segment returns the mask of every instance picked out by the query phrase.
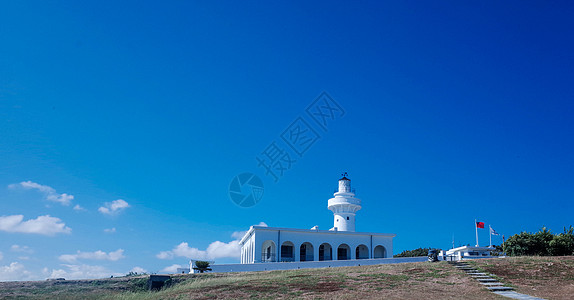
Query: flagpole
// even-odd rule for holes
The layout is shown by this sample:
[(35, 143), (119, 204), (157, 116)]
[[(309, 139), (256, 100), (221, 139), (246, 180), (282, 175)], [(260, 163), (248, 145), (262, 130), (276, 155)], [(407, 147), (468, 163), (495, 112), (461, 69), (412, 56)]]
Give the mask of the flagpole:
[(479, 247), (478, 236), (478, 227), (476, 219), (475, 220), (475, 224), (476, 240), (476, 247)]
[(489, 227), (489, 232), (490, 246), (488, 247), (492, 247), (492, 229), (490, 224)]

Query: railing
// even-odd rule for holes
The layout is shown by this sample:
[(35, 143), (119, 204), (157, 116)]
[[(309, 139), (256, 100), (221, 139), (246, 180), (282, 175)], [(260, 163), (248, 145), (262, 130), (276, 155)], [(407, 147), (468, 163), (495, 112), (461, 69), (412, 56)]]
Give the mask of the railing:
[[(352, 188), (351, 191), (353, 193), (356, 195), (356, 189), (354, 188)], [(334, 194), (335, 193), (339, 192), (338, 188), (335, 188), (334, 190)]]

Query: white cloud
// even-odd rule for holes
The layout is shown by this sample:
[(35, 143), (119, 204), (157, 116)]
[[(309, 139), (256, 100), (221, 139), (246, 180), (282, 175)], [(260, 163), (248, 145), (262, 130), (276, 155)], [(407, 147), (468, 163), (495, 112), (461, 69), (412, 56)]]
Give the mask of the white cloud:
[(4, 266), (0, 266), (0, 281), (11, 281), (28, 280), (32, 280), (33, 275), (30, 271), (26, 270), (24, 265), (18, 262), (12, 262), (11, 264)]
[(79, 211), (86, 211), (86, 209), (82, 207), (78, 204), (76, 204), (73, 208), (74, 210)]
[[(240, 256), (241, 247), (239, 244), (240, 239), (245, 235), (246, 231), (236, 231), (231, 234), (231, 236), (234, 240), (227, 243), (219, 241), (212, 242), (207, 248), (206, 250), (202, 250), (192, 247), (191, 248), (187, 242), (182, 242), (171, 250), (167, 251), (162, 251), (156, 255), (157, 258), (162, 259), (172, 259), (176, 257), (185, 257), (189, 259), (206, 260), (212, 260), (222, 258), (239, 258)], [(264, 222), (259, 222), (258, 226), (268, 227), (268, 225)]]
[(53, 269), (50, 273), (48, 277), (51, 278), (79, 279), (104, 278), (115, 276), (115, 277), (125, 275), (120, 273), (114, 272), (111, 271), (102, 266), (92, 265), (76, 265), (64, 264), (65, 269)]
[(25, 265), (19, 262), (14, 262), (4, 266), (0, 265), (0, 281), (18, 281), (41, 280), (48, 278), (84, 279), (97, 278), (107, 278), (111, 276), (122, 276), (123, 274), (111, 271), (102, 266), (65, 264), (59, 269), (53, 269), (51, 270), (45, 267), (40, 270), (32, 272), (26, 269)]
[(162, 259), (173, 259), (174, 257), (173, 252), (171, 251), (162, 251), (156, 255), (157, 258)]
[(116, 232), (116, 228), (115, 227), (113, 228), (109, 228), (102, 230), (106, 233), (114, 233)]
[(100, 250), (92, 252), (83, 252), (79, 251), (75, 254), (68, 254), (60, 255), (58, 259), (65, 262), (72, 263), (76, 262), (79, 259), (105, 260), (112, 261), (116, 261), (125, 257), (123, 254), (124, 250), (122, 249), (115, 250), (117, 251), (107, 253)]
[(162, 259), (172, 259), (177, 256), (179, 257), (183, 257), (197, 259), (207, 259), (207, 252), (194, 248), (189, 247), (188, 243), (182, 242), (170, 251), (163, 251), (156, 255), (157, 258)]
[(26, 246), (22, 246), (14, 244), (10, 247), (12, 252), (28, 253), (32, 253), (34, 252), (30, 247)]
[[(199, 250), (198, 248), (190, 247), (187, 242), (182, 242), (171, 250), (167, 251), (162, 251), (155, 256), (160, 259), (172, 259), (175, 257), (185, 257), (189, 259), (194, 259), (203, 260), (207, 259), (212, 260), (222, 258), (240, 258), (240, 249), (239, 240), (237, 239), (228, 243), (217, 241), (211, 243), (206, 250)], [(238, 236), (235, 232), (231, 236)]]
[(137, 266), (133, 268), (129, 271), (132, 272), (140, 274), (147, 273), (148, 273), (148, 271), (138, 266)]
[(246, 231), (236, 231), (232, 233), (231, 237), (239, 240), (248, 232)]
[(44, 194), (45, 198), (50, 201), (57, 202), (63, 205), (68, 206), (74, 198), (75, 196), (64, 193), (58, 194), (55, 189), (51, 187), (46, 185), (42, 185), (31, 181), (24, 181), (26, 182), (21, 182), (17, 184), (11, 184), (7, 187), (14, 189), (15, 188), (34, 189)]
[(226, 257), (231, 258), (240, 258), (240, 253), (241, 247), (238, 240), (235, 240), (228, 243), (224, 243), (219, 241), (214, 242), (209, 245), (207, 249), (208, 256), (213, 259)]
[(171, 274), (176, 273), (178, 268), (182, 268), (182, 266), (178, 264), (173, 264), (173, 265), (163, 268), (165, 269), (160, 270), (160, 272), (165, 273), (169, 273)]
[(110, 215), (116, 214), (129, 207), (131, 206), (125, 201), (121, 199), (120, 199), (110, 202), (106, 202), (103, 206), (98, 209), (99, 212)]
[(34, 219), (23, 221), (24, 215), (12, 215), (10, 216), (0, 216), (0, 231), (20, 233), (31, 233), (52, 236), (58, 233), (71, 233), (71, 228), (67, 227), (62, 221), (61, 219), (47, 215), (38, 217)]

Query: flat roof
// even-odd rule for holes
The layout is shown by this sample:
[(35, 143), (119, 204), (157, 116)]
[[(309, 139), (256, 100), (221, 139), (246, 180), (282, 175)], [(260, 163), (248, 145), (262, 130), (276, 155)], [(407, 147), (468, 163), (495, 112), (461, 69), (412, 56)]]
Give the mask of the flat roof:
[(288, 228), (276, 227), (272, 227), (257, 225), (253, 225), (243, 237), (240, 241), (240, 244), (243, 244), (246, 239), (256, 230), (267, 231), (284, 231), (289, 232), (310, 233), (331, 234), (352, 235), (361, 236), (368, 235), (390, 237), (395, 237), (397, 234), (385, 233), (359, 232), (322, 230), (302, 229)]
[(460, 247), (459, 247), (447, 250), (447, 252), (454, 253), (452, 252), (471, 251), (492, 251), (496, 249), (493, 247), (488, 247), (466, 246), (462, 246)]

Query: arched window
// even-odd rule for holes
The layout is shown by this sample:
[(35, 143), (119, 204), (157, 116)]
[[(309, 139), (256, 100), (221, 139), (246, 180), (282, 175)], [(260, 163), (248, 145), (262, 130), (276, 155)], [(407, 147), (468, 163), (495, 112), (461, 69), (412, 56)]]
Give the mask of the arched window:
[(356, 247), (356, 259), (367, 259), (369, 258), (369, 254), (368, 247), (365, 245), (362, 244)]
[(301, 244), (300, 249), (300, 261), (313, 261), (314, 259), (314, 249), (312, 244), (308, 242), (304, 242), (306, 243)]
[(276, 255), (276, 246), (273, 240), (266, 240), (262, 245), (261, 250), (262, 248), (261, 261), (262, 262), (275, 262), (277, 258)]
[(337, 252), (337, 260), (347, 260), (351, 258), (351, 252), (349, 245), (345, 244), (342, 244), (338, 247)]
[(294, 244), (288, 240), (281, 245), (281, 261), (284, 262), (293, 262), (294, 260)]
[(379, 245), (374, 248), (374, 258), (386, 258), (386, 250), (384, 246), (380, 245)]
[(327, 243), (324, 243), (319, 246), (319, 261), (325, 261), (332, 260), (332, 249), (331, 245)]

